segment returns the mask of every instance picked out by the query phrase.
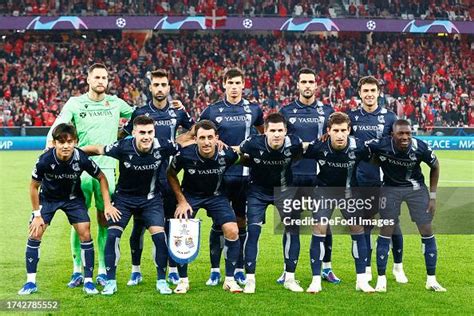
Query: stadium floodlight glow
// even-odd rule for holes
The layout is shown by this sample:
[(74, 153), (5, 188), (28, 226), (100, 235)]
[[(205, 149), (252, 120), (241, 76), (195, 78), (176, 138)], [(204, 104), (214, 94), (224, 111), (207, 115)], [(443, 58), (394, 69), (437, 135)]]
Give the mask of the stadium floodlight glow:
[(83, 37), (81, 38), (87, 39), (87, 36), (84, 34), (80, 35)]
[(6, 39), (6, 35), (2, 35), (2, 40), (5, 40)]

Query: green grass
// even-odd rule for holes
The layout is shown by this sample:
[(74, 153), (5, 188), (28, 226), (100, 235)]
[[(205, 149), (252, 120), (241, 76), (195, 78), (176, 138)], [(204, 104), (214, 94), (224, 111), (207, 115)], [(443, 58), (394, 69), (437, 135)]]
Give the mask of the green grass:
[[(404, 266), (410, 282), (404, 286), (396, 284), (389, 273), (389, 293), (365, 295), (354, 290), (355, 281), (354, 264), (350, 252), (350, 238), (346, 235), (334, 235), (333, 268), (343, 282), (339, 285), (323, 284), (324, 291), (317, 295), (290, 293), (274, 282), (282, 270), (281, 236), (274, 235), (272, 229), (272, 213), (268, 212), (267, 224), (261, 237), (259, 258), (257, 270), (257, 293), (253, 295), (232, 295), (223, 291), (220, 287), (210, 288), (204, 285), (208, 276), (209, 266), (207, 238), (210, 220), (200, 213), (203, 223), (202, 247), (199, 257), (190, 266), (191, 291), (186, 295), (161, 296), (155, 292), (155, 270), (151, 256), (151, 240), (147, 237), (142, 263), (145, 280), (139, 287), (126, 288), (130, 267), (128, 239), (130, 228), (126, 230), (121, 244), (122, 256), (117, 273), (119, 291), (112, 297), (95, 296), (87, 298), (80, 289), (70, 289), (66, 287), (72, 268), (69, 246), (69, 228), (66, 217), (62, 212), (58, 212), (43, 239), (37, 280), (40, 292), (26, 299), (47, 299), (60, 301), (60, 312), (67, 314), (91, 313), (96, 314), (224, 314), (286, 314), (290, 313), (305, 314), (451, 314), (473, 314), (474, 280), (472, 272), (474, 253), (474, 235), (437, 235), (439, 254), (437, 275), (440, 282), (448, 289), (448, 293), (435, 293), (424, 290), (425, 271), (419, 235), (405, 235)], [(0, 230), (0, 300), (11, 300), (21, 298), (15, 294), (25, 281), (24, 251), (31, 208), (28, 193), (30, 173), (39, 152), (0, 152), (0, 172), (2, 176), (0, 192), (2, 226)], [(437, 153), (442, 165), (440, 186), (447, 187), (459, 186), (474, 187), (474, 152), (447, 151)], [(305, 289), (311, 281), (309, 261), (309, 236), (302, 236), (302, 249), (297, 275)], [(473, 194), (463, 197), (472, 202)], [(472, 215), (464, 221), (472, 223)]]

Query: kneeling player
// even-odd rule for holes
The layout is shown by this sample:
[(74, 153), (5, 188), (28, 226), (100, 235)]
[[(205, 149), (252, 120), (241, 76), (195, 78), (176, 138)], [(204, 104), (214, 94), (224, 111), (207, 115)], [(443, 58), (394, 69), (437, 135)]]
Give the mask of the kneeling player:
[[(225, 240), (224, 247), (226, 270), (226, 276), (223, 286), (224, 290), (235, 293), (243, 291), (234, 278), (235, 269), (239, 254), (240, 243), (236, 218), (228, 199), (222, 191), (222, 183), (224, 172), (232, 165), (238, 161), (238, 155), (230, 148), (217, 151), (217, 129), (211, 121), (203, 120), (195, 125), (196, 143), (182, 148), (173, 160), (168, 170), (168, 181), (177, 198), (178, 203), (175, 214), (175, 218), (183, 218), (194, 217), (200, 208), (206, 209), (208, 214), (212, 218), (214, 226), (221, 226), (223, 231)], [(187, 274), (187, 264), (178, 265), (180, 281), (174, 293), (183, 294), (189, 290), (189, 282)], [(181, 189), (177, 174), (184, 168), (183, 180)]]
[(120, 253), (119, 243), (124, 229), (133, 215), (139, 217), (150, 232), (155, 249), (154, 258), (158, 276), (156, 287), (160, 294), (171, 294), (172, 292), (165, 279), (168, 256), (166, 237), (164, 230), (164, 213), (162, 200), (157, 183), (159, 170), (162, 163), (177, 151), (172, 142), (168, 141), (160, 143), (155, 137), (154, 122), (152, 118), (142, 115), (136, 117), (133, 122), (132, 138), (127, 138), (106, 146), (87, 146), (82, 149), (88, 153), (94, 155), (106, 155), (118, 159), (120, 175), (113, 198), (114, 206), (118, 209), (111, 212), (105, 212), (108, 222), (108, 235), (105, 250), (105, 257), (108, 281), (102, 291), (103, 295), (113, 295), (117, 290), (116, 271)]
[[(36, 274), (39, 257), (39, 250), (42, 236), (49, 225), (58, 209), (62, 209), (66, 214), (70, 223), (78, 233), (80, 239), (81, 253), (83, 260), (85, 277), (83, 290), (88, 294), (99, 294), (92, 280), (94, 264), (94, 248), (90, 232), (90, 221), (83, 194), (80, 188), (80, 175), (84, 171), (99, 180), (101, 192), (104, 202), (105, 210), (109, 212), (116, 211), (110, 202), (107, 180), (98, 166), (82, 151), (76, 148), (77, 140), (77, 134), (75, 129), (72, 125), (61, 123), (52, 132), (54, 148), (50, 149), (39, 157), (32, 175), (32, 179), (30, 187), (30, 194), (33, 210), (33, 217), (29, 227), (29, 237), (27, 242), (26, 255), (27, 282), (17, 294), (24, 295), (37, 292), (36, 279)], [(38, 192), (41, 184), (41, 193)]]
[[(350, 119), (345, 113), (335, 112), (329, 118), (327, 130), (330, 138), (325, 142), (316, 140), (310, 144), (305, 154), (305, 158), (313, 158), (318, 162), (320, 170), (318, 177), (321, 187), (315, 189), (317, 199), (322, 203), (333, 200), (358, 198), (356, 192), (353, 187), (355, 180), (355, 171), (358, 163), (362, 160), (368, 160), (369, 152), (362, 142), (350, 136)], [(352, 241), (352, 254), (354, 258), (357, 276), (356, 289), (365, 292), (375, 292), (369, 284), (365, 269), (367, 257), (367, 247), (364, 232), (364, 227), (357, 223), (364, 216), (363, 210), (357, 209), (352, 210), (347, 208), (340, 211), (346, 219), (351, 219), (355, 221), (355, 225), (349, 225)], [(322, 220), (331, 218), (334, 206), (327, 207), (323, 205), (323, 207), (312, 211), (313, 218), (319, 223), (314, 225), (310, 249), (311, 266), (313, 274), (313, 280), (306, 292), (312, 293), (321, 292), (321, 265), (324, 254), (324, 242), (326, 235), (327, 223)]]
[[(386, 269), (391, 237), (393, 233), (395, 225), (398, 224), (401, 205), (404, 201), (407, 203), (411, 218), (417, 225), (420, 233), (427, 273), (426, 289), (441, 292), (447, 291), (437, 282), (435, 274), (437, 258), (437, 248), (432, 226), (432, 220), (434, 215), (436, 203), (436, 193), (440, 170), (438, 161), (434, 153), (423, 141), (411, 137), (411, 127), (409, 122), (405, 120), (397, 120), (393, 126), (392, 136), (376, 140), (369, 141), (367, 144), (373, 153), (378, 157), (384, 176), (384, 183), (381, 191), (380, 204), (380, 213), (381, 219), (391, 220), (390, 225), (382, 227), (377, 242), (377, 263), (378, 275), (376, 291), (381, 292), (386, 292), (387, 285), (386, 276)], [(424, 161), (430, 168), (430, 193), (424, 182), (424, 178), (420, 165)]]

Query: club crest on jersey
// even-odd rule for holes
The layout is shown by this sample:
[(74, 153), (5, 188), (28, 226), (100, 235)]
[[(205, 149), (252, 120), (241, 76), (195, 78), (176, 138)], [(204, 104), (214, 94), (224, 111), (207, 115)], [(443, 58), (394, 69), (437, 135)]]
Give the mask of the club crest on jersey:
[(77, 172), (80, 171), (80, 167), (78, 163), (74, 163), (72, 166), (72, 169)]
[(417, 157), (416, 159), (416, 154), (415, 153), (411, 153), (409, 156), (410, 160), (415, 161), (416, 161)]
[(385, 124), (385, 120), (383, 115), (379, 115), (378, 118), (378, 122), (381, 123)]
[(170, 256), (179, 264), (184, 264), (192, 262), (198, 255), (200, 243), (199, 244), (200, 236), (200, 220), (196, 219), (183, 220), (177, 219), (170, 219), (170, 228), (169, 235), (172, 240), (168, 243)]
[(319, 164), (322, 166), (324, 166), (326, 163), (326, 161), (324, 160), (318, 160)]
[(189, 174), (193, 175), (194, 173), (195, 175), (196, 170), (194, 169), (188, 169)]
[(176, 117), (176, 114), (174, 110), (169, 110), (168, 112), (171, 117)]
[(260, 159), (256, 158), (254, 158), (255, 163), (259, 164), (261, 161)]
[(383, 161), (381, 162), (386, 161), (387, 158), (384, 156), (379, 156), (380, 161)]
[(162, 158), (161, 157), (161, 155), (159, 151), (155, 151), (154, 154), (153, 154), (156, 159)]
[(287, 157), (290, 157), (291, 155), (291, 153), (289, 149), (287, 149), (284, 151), (284, 155)]
[(249, 106), (248, 105), (244, 105), (243, 109), (244, 109), (245, 112), (250, 113), (251, 111)]
[(355, 156), (355, 152), (354, 151), (350, 151), (348, 155), (349, 158), (351, 159), (355, 159), (356, 157)]
[(123, 163), (126, 168), (130, 168), (131, 166), (132, 165), (128, 162), (125, 162)]
[(216, 117), (216, 121), (217, 123), (221, 123), (221, 122), (223, 118), (221, 117)]
[(225, 165), (225, 159), (226, 158), (222, 157), (218, 159), (218, 163), (221, 165)]
[(317, 113), (320, 115), (324, 115), (324, 111), (323, 108), (319, 107), (317, 109)]
[(296, 122), (296, 118), (293, 117), (289, 119), (289, 121), (292, 125), (293, 124)]

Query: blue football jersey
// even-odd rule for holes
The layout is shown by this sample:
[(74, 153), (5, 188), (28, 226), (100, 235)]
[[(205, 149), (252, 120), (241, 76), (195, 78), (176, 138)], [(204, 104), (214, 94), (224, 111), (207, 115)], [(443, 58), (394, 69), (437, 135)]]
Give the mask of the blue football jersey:
[(273, 192), (274, 187), (280, 187), (285, 188), (292, 185), (293, 176), (291, 170), (291, 165), (294, 160), (301, 158), (303, 151), (303, 145), (302, 141), (299, 137), (292, 135), (286, 135), (283, 146), (279, 149), (272, 149), (268, 144), (265, 135), (254, 135), (243, 141), (240, 147), (241, 153), (248, 156), (250, 163), (250, 183), (259, 187), (268, 192)]
[(167, 161), (171, 155), (176, 155), (177, 147), (172, 141), (168, 140), (160, 142), (157, 138), (154, 139), (152, 149), (146, 153), (139, 152), (136, 146), (136, 139), (134, 137), (123, 139), (104, 147), (105, 155), (112, 157), (119, 160), (119, 177), (116, 190), (117, 193), (144, 197), (151, 200), (157, 194), (159, 194), (158, 175), (162, 163)]
[[(330, 106), (324, 105), (319, 101), (317, 101), (310, 105), (304, 105), (297, 100), (296, 100), (281, 109), (280, 113), (284, 116), (287, 121), (288, 134), (299, 136), (304, 142), (310, 142), (326, 133), (328, 117), (335, 111)], [(317, 166), (313, 159), (302, 159), (294, 162), (292, 166), (292, 170), (294, 175), (316, 176)]]
[(370, 151), (364, 146), (364, 142), (353, 137), (349, 137), (347, 146), (341, 150), (335, 150), (332, 148), (330, 138), (325, 143), (317, 139), (311, 142), (304, 156), (308, 158), (315, 159), (319, 165), (320, 171), (318, 175), (318, 179), (321, 186), (336, 187), (350, 187), (356, 185), (355, 173), (357, 166), (361, 161), (370, 159)]
[(97, 177), (101, 171), (94, 161), (93, 161), (81, 150), (75, 147), (72, 157), (67, 161), (59, 160), (56, 155), (56, 150), (53, 148), (42, 154), (38, 159), (32, 174), (32, 179), (41, 183), (40, 192), (40, 196), (46, 200), (55, 201), (65, 201), (77, 198), (83, 198), (83, 194), (81, 190), (81, 183), (80, 176), (84, 170), (93, 177)]
[(220, 151), (216, 150), (215, 155), (211, 158), (204, 158), (199, 154), (197, 144), (193, 144), (185, 147), (180, 147), (179, 151), (173, 159), (170, 166), (177, 172), (184, 169), (183, 179), (181, 185), (183, 192), (198, 196), (216, 196), (222, 194), (223, 176), (227, 169), (231, 166), (235, 164), (239, 157), (237, 153), (231, 148), (226, 148)]
[[(397, 119), (395, 113), (379, 106), (376, 110), (370, 113), (366, 111), (361, 107), (349, 112), (348, 114), (350, 118), (352, 127), (351, 130), (351, 134), (362, 141), (390, 136), (392, 131), (393, 125)], [(357, 168), (357, 180), (360, 185), (369, 186), (379, 186), (381, 182), (380, 169), (378, 166), (362, 161)]]
[[(230, 104), (224, 99), (209, 106), (201, 113), (200, 120), (210, 120), (216, 125), (219, 135), (219, 139), (229, 146), (237, 146), (249, 136), (257, 133), (254, 127), (260, 126), (264, 124), (263, 113), (259, 105), (243, 99), (237, 104)], [(239, 176), (248, 176), (248, 168), (236, 164), (227, 170), (226, 175)]]
[(155, 122), (155, 138), (157, 138), (161, 141), (170, 140), (174, 142), (177, 130), (180, 126), (187, 130), (191, 128), (194, 123), (194, 121), (188, 113), (182, 110), (178, 110), (167, 104), (166, 108), (160, 109), (156, 108), (150, 100), (145, 106), (135, 109), (129, 121), (125, 125), (123, 129), (130, 135), (132, 134), (133, 126), (133, 120), (140, 115), (145, 115), (151, 117)]
[(392, 137), (387, 137), (368, 141), (366, 144), (370, 149), (372, 153), (378, 157), (384, 176), (383, 178), (384, 186), (409, 187), (417, 189), (425, 185), (423, 174), (420, 165), (422, 161), (431, 167), (436, 163), (437, 158), (432, 149), (424, 142), (416, 138), (412, 138), (411, 144), (406, 152), (398, 151), (395, 147)]

